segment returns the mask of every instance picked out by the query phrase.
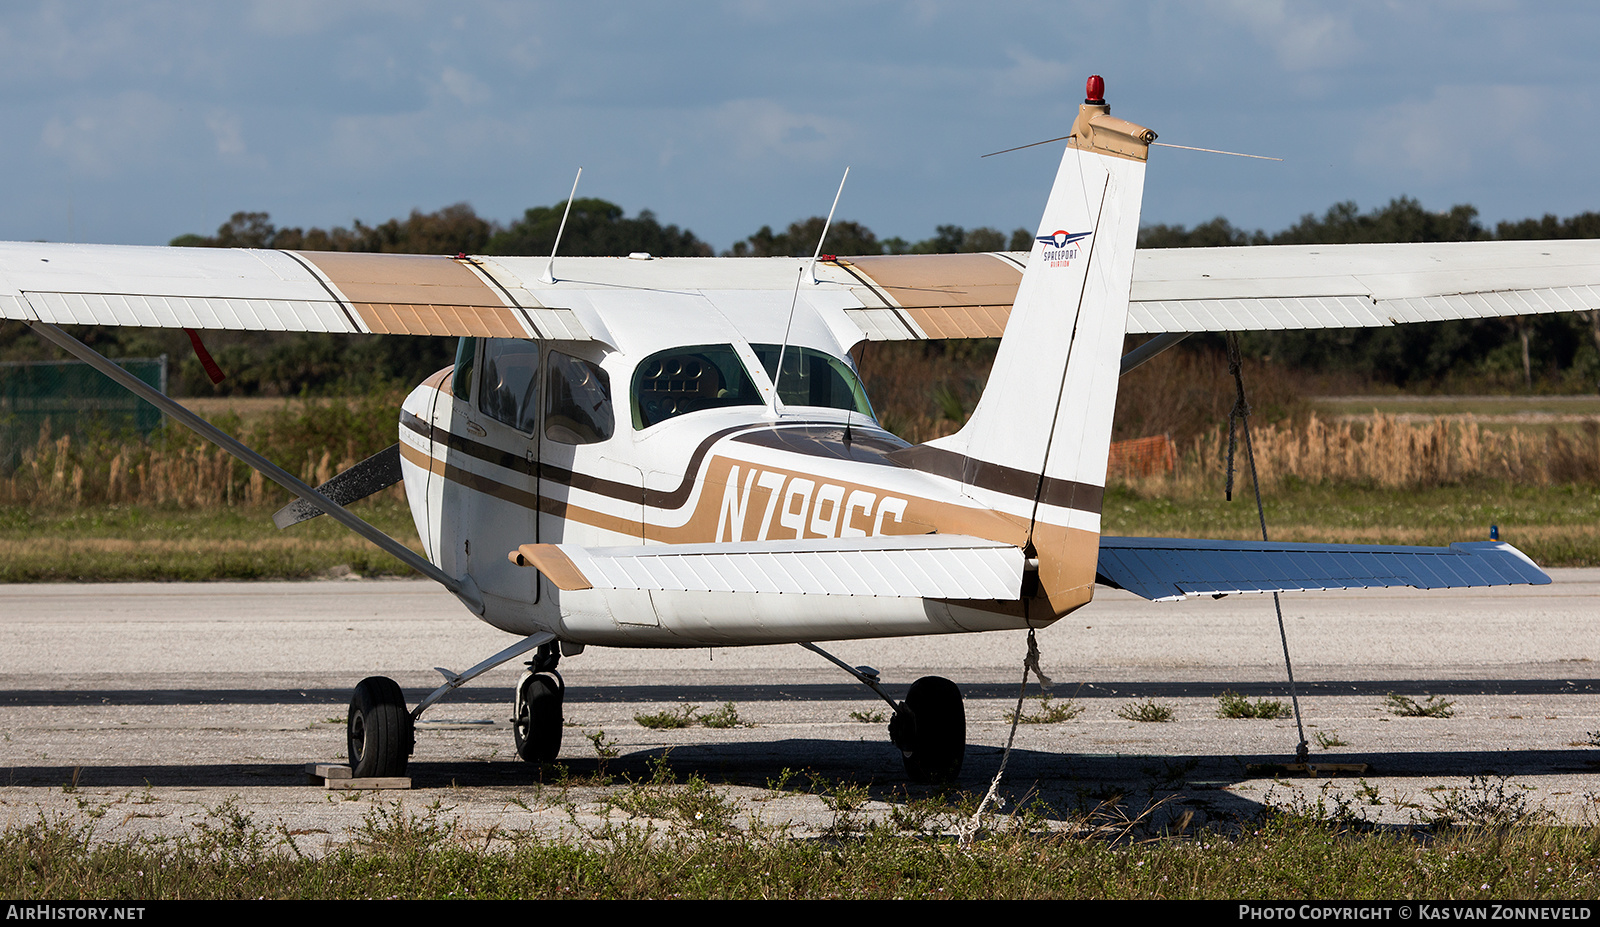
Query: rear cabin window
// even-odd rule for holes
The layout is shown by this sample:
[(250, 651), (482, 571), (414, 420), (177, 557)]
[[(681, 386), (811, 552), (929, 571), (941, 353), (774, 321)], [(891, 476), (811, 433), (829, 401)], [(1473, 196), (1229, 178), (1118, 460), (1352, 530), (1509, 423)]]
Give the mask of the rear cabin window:
[(530, 435), (536, 430), (539, 347), (536, 342), (513, 339), (485, 339), (482, 366), (483, 373), (478, 400), (480, 410), (485, 414)]
[(750, 405), (763, 406), (763, 399), (732, 345), (705, 345), (676, 348), (649, 356), (637, 366), (633, 381), (632, 398), (633, 422), (636, 429), (643, 429), (676, 416), (705, 409)]
[[(818, 350), (791, 345), (786, 348), (776, 344), (751, 344), (753, 349), (771, 378), (776, 382), (780, 400), (787, 405), (809, 406), (842, 409), (873, 416), (871, 406), (856, 374), (845, 361)], [(782, 354), (783, 371), (780, 377), (777, 369)]]
[(596, 443), (609, 439), (614, 431), (614, 418), (608, 376), (597, 364), (552, 350), (548, 355), (547, 400), (545, 426), (545, 437), (560, 443), (574, 445)]

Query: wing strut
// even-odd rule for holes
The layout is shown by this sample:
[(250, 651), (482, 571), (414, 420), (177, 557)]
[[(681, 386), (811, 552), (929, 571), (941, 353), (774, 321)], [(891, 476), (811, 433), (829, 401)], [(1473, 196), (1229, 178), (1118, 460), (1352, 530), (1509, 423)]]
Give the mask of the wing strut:
[(483, 613), (483, 605), (475, 587), (446, 574), (428, 560), (224, 432), (122, 369), (53, 324), (27, 320), (26, 324), (37, 334), (64, 349), (274, 481), (351, 529), (426, 577), (439, 583), (459, 598), (478, 615)]

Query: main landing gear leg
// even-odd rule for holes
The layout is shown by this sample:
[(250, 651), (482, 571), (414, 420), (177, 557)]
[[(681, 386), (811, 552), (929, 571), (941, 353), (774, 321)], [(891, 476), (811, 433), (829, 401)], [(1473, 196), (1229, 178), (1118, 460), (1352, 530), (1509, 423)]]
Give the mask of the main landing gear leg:
[(953, 782), (959, 778), (965, 751), (965, 718), (962, 697), (958, 686), (950, 680), (935, 676), (922, 677), (912, 684), (904, 701), (897, 702), (885, 692), (879, 683), (879, 673), (870, 667), (852, 667), (811, 643), (803, 642), (801, 646), (825, 658), (873, 689), (893, 710), (889, 731), (891, 742), (901, 750), (906, 773), (913, 781), (930, 783)]

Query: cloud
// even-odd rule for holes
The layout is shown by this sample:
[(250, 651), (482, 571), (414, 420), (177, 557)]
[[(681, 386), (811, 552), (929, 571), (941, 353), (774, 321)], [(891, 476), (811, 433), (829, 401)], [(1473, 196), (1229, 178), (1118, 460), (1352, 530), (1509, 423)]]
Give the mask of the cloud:
[(452, 67), (445, 67), (440, 75), (439, 84), (443, 91), (463, 104), (470, 105), (480, 104), (487, 101), (491, 95), (489, 87), (470, 74), (458, 70)]
[(241, 118), (235, 114), (219, 111), (206, 117), (206, 124), (215, 137), (218, 153), (226, 156), (243, 154), (247, 149), (242, 137)]
[(1548, 163), (1558, 154), (1558, 139), (1544, 131), (1553, 103), (1541, 89), (1509, 85), (1445, 85), (1434, 88), (1431, 98), (1396, 102), (1378, 109), (1361, 125), (1352, 156), (1359, 162), (1387, 166), (1421, 175), (1430, 181), (1462, 179), (1489, 161), (1532, 166)]
[(739, 160), (754, 161), (775, 157), (787, 161), (816, 161), (834, 158), (854, 134), (853, 128), (846, 120), (830, 116), (795, 112), (776, 101), (768, 99), (743, 99), (724, 102), (712, 111), (710, 120), (719, 134), (725, 135)]
[(168, 144), (176, 118), (174, 106), (148, 92), (130, 91), (83, 104), (75, 114), (51, 116), (40, 132), (40, 143), (51, 156), (64, 160), (74, 169), (95, 177), (108, 177), (120, 173), (129, 165), (143, 165), (157, 160)]
[(1352, 8), (1340, 6), (1332, 9), (1284, 0), (1222, 0), (1212, 7), (1218, 15), (1244, 25), (1260, 43), (1270, 49), (1281, 67), (1293, 71), (1318, 70), (1345, 63), (1359, 52), (1360, 44), (1351, 19), (1358, 13)]

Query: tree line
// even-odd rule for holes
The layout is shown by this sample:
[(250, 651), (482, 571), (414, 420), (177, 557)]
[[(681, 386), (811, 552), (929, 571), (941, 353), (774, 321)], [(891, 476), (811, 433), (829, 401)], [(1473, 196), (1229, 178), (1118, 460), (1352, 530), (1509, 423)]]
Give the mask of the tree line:
[[(460, 203), (427, 214), (415, 209), (406, 219), (392, 219), (372, 227), (356, 219), (350, 228), (277, 228), (267, 212), (236, 212), (212, 235), (185, 234), (172, 239), (170, 245), (186, 247), (257, 248), (422, 254), (549, 255), (566, 209), (566, 203), (531, 208), (508, 226), (478, 216), (469, 204)], [(574, 199), (561, 240), (561, 254), (575, 256), (622, 256), (637, 251), (665, 257), (712, 256), (715, 250), (691, 231), (671, 224), (663, 226), (648, 208), (630, 219), (620, 206), (599, 198)], [(867, 226), (848, 220), (835, 222), (828, 232), (828, 252), (845, 255), (972, 252), (1031, 249), (1033, 234), (1020, 227), (1008, 235), (990, 227), (967, 229), (957, 225), (939, 225), (932, 237), (912, 243), (898, 237), (881, 239)], [(825, 225), (824, 217), (816, 216), (790, 223), (782, 232), (765, 226), (722, 253), (726, 256), (812, 256)]]
[[(1600, 380), (1600, 310), (1581, 313), (1414, 324), (1372, 329), (1248, 333), (1240, 342), (1251, 354), (1306, 370), (1410, 389), (1542, 388), (1563, 392), (1594, 390)], [(1363, 214), (1354, 202), (1337, 203), (1321, 215), (1305, 214), (1297, 223), (1275, 234), (1239, 229), (1222, 216), (1193, 227), (1158, 225), (1141, 228), (1138, 245), (1143, 248), (1427, 242), (1600, 238), (1600, 213), (1589, 211), (1563, 219), (1551, 214), (1484, 227), (1474, 206), (1462, 204), (1441, 212), (1429, 212), (1416, 199), (1401, 197)], [(1198, 346), (1215, 345), (1216, 339), (1191, 339)]]
[[(1356, 330), (1251, 333), (1241, 340), (1252, 357), (1329, 375), (1359, 389), (1361, 384), (1419, 389), (1539, 388), (1566, 392), (1593, 389), (1600, 376), (1600, 312), (1517, 319), (1485, 319)], [(211, 386), (181, 333), (146, 329), (93, 328), (82, 337), (110, 357), (168, 354), (174, 364), (170, 384), (174, 395), (251, 394), (271, 395), (328, 394), (407, 386), (451, 362), (453, 346), (446, 340), (400, 336), (346, 336), (311, 333), (207, 333), (206, 340), (229, 377), (218, 387)], [(567, 205), (563, 203), (530, 208), (508, 225), (485, 219), (464, 203), (371, 225), (355, 219), (348, 228), (277, 227), (266, 212), (236, 212), (211, 235), (185, 234), (172, 240), (172, 245), (438, 254), (548, 255)], [(1586, 212), (1563, 219), (1549, 215), (1485, 227), (1470, 204), (1431, 213), (1414, 199), (1403, 197), (1364, 213), (1352, 202), (1336, 204), (1321, 215), (1309, 214), (1279, 233), (1240, 229), (1223, 217), (1193, 226), (1159, 224), (1142, 228), (1138, 243), (1144, 248), (1373, 242), (1416, 242), (1600, 237), (1600, 213)], [(689, 229), (663, 223), (648, 209), (629, 217), (621, 206), (596, 197), (574, 200), (561, 245), (562, 255), (620, 255), (642, 250), (660, 256), (710, 256), (715, 251)], [(1029, 250), (1034, 239), (1031, 231), (939, 225), (931, 237), (913, 242), (898, 237), (882, 238), (859, 222), (842, 220), (829, 229), (826, 251), (844, 255)], [(813, 215), (778, 230), (766, 225), (722, 252), (731, 256), (811, 256), (825, 219)], [(20, 323), (0, 324), (0, 361), (52, 356), (20, 332)], [(1182, 349), (1201, 352), (1218, 347), (1221, 339), (1196, 335)]]

